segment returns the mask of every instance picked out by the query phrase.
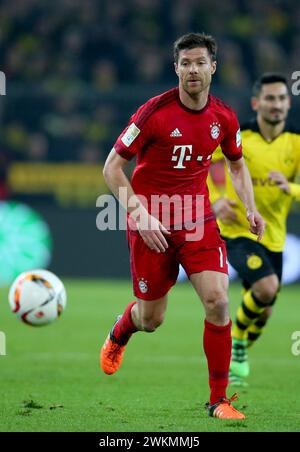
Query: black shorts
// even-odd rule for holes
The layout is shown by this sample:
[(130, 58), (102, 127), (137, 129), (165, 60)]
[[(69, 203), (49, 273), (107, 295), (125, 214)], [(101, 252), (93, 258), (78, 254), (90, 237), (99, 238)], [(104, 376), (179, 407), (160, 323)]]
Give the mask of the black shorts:
[(244, 287), (248, 290), (253, 284), (264, 277), (276, 274), (281, 282), (282, 276), (283, 256), (283, 252), (272, 252), (264, 246), (257, 242), (247, 238), (239, 237), (241, 238), (232, 239), (224, 238), (226, 242), (227, 248), (228, 259), (230, 263), (238, 273), (243, 282)]

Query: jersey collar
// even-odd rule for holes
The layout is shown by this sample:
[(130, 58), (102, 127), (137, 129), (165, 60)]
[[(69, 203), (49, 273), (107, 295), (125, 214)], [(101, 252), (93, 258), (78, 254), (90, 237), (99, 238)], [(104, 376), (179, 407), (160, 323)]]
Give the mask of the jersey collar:
[(186, 111), (190, 113), (198, 115), (203, 113), (209, 106), (211, 102), (211, 96), (209, 93), (208, 98), (206, 105), (202, 108), (203, 109), (197, 110), (191, 109), (187, 107), (181, 102), (179, 94), (179, 89), (177, 86), (176, 90), (176, 94), (177, 94), (176, 98), (179, 105), (182, 108)]

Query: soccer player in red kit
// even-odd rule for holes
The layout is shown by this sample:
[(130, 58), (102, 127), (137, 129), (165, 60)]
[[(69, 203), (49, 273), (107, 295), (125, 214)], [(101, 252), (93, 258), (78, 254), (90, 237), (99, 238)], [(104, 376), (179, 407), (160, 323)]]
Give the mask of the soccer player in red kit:
[[(252, 185), (248, 170), (243, 160), (239, 124), (233, 111), (221, 101), (209, 94), (212, 77), (216, 70), (216, 41), (206, 34), (190, 33), (179, 38), (174, 45), (175, 70), (179, 80), (179, 86), (149, 100), (132, 116), (128, 126), (119, 137), (105, 163), (104, 176), (108, 185), (127, 211), (128, 219), (127, 235), (130, 249), (131, 270), (135, 300), (127, 306), (122, 316), (118, 317), (101, 350), (101, 367), (106, 374), (113, 374), (120, 366), (125, 348), (131, 336), (138, 331), (154, 332), (162, 323), (167, 306), (168, 291), (177, 281), (179, 263), (183, 266), (205, 309), (204, 348), (208, 363), (210, 392), (209, 416), (225, 419), (245, 419), (244, 415), (235, 409), (226, 395), (231, 354), (231, 324), (227, 297), (228, 283), (226, 249), (222, 240), (210, 205), (206, 181), (213, 151), (220, 145), (227, 161), (235, 189), (246, 207), (250, 230), (261, 239), (265, 224), (255, 205)], [(161, 210), (156, 204), (151, 203), (153, 196), (178, 197), (183, 200), (189, 194), (191, 201), (186, 209), (184, 202), (170, 206), (170, 222), (164, 223)], [(203, 232), (190, 237), (190, 230), (182, 219), (182, 211), (189, 214), (189, 219), (196, 229), (202, 226)], [(124, 166), (136, 155), (137, 157), (135, 169), (130, 183), (124, 172)], [(120, 189), (124, 190), (125, 195), (120, 196)]]

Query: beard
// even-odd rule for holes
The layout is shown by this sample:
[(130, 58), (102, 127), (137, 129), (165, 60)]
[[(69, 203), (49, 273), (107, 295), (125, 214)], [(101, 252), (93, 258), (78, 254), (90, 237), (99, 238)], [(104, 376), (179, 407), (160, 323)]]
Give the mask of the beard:
[(191, 87), (187, 81), (182, 85), (184, 90), (189, 96), (193, 98), (197, 98), (200, 94), (204, 92), (208, 89), (209, 89), (210, 84), (208, 81), (204, 80), (199, 80), (199, 86), (195, 87)]
[(276, 125), (278, 125), (286, 121), (286, 116), (279, 118), (272, 118), (264, 116), (263, 115), (263, 119), (267, 124), (275, 126)]

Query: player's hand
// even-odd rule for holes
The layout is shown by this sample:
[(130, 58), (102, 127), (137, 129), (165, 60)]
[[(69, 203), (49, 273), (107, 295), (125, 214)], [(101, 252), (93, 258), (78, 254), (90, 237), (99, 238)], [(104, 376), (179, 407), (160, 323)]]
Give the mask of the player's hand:
[(170, 233), (162, 224), (158, 219), (146, 212), (137, 224), (137, 228), (142, 238), (148, 247), (152, 250), (158, 253), (165, 252), (169, 245), (164, 235), (170, 235)]
[(273, 180), (274, 180), (277, 186), (284, 192), (288, 194), (291, 194), (291, 191), (288, 180), (286, 178), (282, 173), (274, 171), (273, 171), (269, 173), (269, 177)]
[(247, 211), (247, 218), (250, 225), (250, 229), (249, 227), (250, 232), (258, 236), (258, 241), (261, 241), (262, 238), (264, 233), (266, 224), (264, 220), (257, 210), (253, 211), (254, 212)]
[(234, 201), (229, 199), (223, 198), (218, 199), (213, 205), (213, 210), (217, 218), (221, 220), (223, 223), (228, 224), (232, 223), (237, 220), (237, 215), (234, 209), (237, 205), (238, 204)]

